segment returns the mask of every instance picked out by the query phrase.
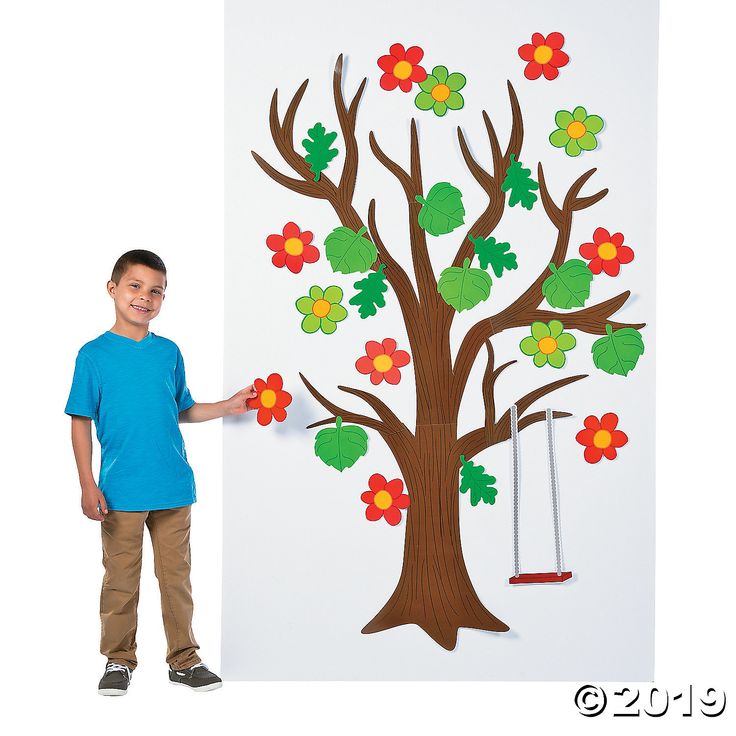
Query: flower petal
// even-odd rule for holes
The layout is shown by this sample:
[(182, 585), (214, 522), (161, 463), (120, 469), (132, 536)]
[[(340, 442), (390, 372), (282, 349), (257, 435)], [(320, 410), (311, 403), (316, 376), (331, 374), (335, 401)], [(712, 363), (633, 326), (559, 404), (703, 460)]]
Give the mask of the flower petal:
[(285, 238), (281, 235), (276, 234), (272, 234), (267, 237), (266, 242), (268, 248), (273, 251), (283, 251), (285, 242)]
[(282, 232), (285, 239), (294, 238), (299, 238), (300, 234), (300, 230), (298, 226), (293, 222), (288, 222), (284, 227)]
[(441, 117), (445, 115), (448, 109), (446, 103), (437, 101), (433, 106), (433, 110), (436, 115)]
[(412, 88), (413, 84), (412, 80), (408, 77), (407, 79), (399, 80), (399, 86), (402, 91), (406, 93), (410, 92)]
[(543, 67), (543, 73), (545, 78), (550, 81), (555, 79), (559, 74), (558, 69), (554, 66), (550, 64), (544, 64)]
[(427, 78), (427, 73), (425, 69), (421, 66), (414, 66), (411, 74), (409, 78), (413, 83), (419, 83), (423, 81)]
[(392, 526), (395, 526), (399, 524), (401, 520), (401, 512), (396, 506), (392, 506), (384, 510), (383, 515), (388, 524)]
[(611, 446), (616, 448), (620, 448), (628, 443), (628, 436), (622, 431), (618, 430), (614, 430), (611, 434), (612, 435)]
[(565, 129), (572, 123), (574, 119), (572, 113), (566, 110), (561, 110), (556, 113), (555, 118), (555, 122), (560, 129)]
[(400, 496), (403, 492), (404, 487), (402, 479), (398, 478), (389, 481), (385, 484), (384, 489), (389, 492), (392, 498), (395, 499)]
[(366, 491), (362, 493), (360, 497), (363, 502), (368, 504), (372, 503), (374, 498), (375, 494), (373, 491)]
[(379, 385), (384, 379), (384, 373), (376, 370), (373, 370), (370, 376), (371, 383), (374, 385)]
[(320, 318), (313, 314), (309, 314), (302, 319), (301, 327), (303, 331), (309, 334), (315, 333), (319, 330), (321, 321)]
[(403, 350), (395, 350), (391, 356), (395, 366), (400, 368), (405, 366), (409, 364), (410, 360), (410, 356), (408, 352)]
[(312, 314), (312, 308), (315, 300), (309, 297), (305, 296), (299, 298), (296, 302), (296, 308), (301, 314), (308, 315)]
[(539, 78), (542, 74), (543, 66), (537, 62), (532, 60), (526, 66), (524, 72), (525, 77), (530, 80), (535, 80)]
[(550, 336), (553, 338), (557, 338), (562, 332), (564, 328), (562, 322), (558, 320), (552, 320), (548, 323), (548, 327), (550, 331)]
[(336, 331), (337, 327), (336, 323), (327, 318), (322, 318), (320, 321), (320, 327), (321, 331), (325, 334), (332, 334)]
[(539, 351), (538, 341), (532, 337), (528, 336), (521, 341), (519, 346), (522, 353), (529, 356), (532, 356), (538, 353)]
[(618, 248), (622, 246), (624, 242), (624, 235), (619, 232), (615, 232), (610, 237), (610, 242)]
[(268, 376), (266, 383), (267, 388), (279, 392), (283, 387), (283, 380), (279, 373), (273, 373)]
[(427, 75), (426, 79), (419, 84), (420, 89), (427, 93), (431, 93), (432, 89), (439, 83), (438, 79), (432, 75)]
[(277, 405), (274, 405), (271, 410), (273, 418), (278, 422), (282, 422), (286, 419), (287, 413), (284, 408)]
[(448, 108), (452, 110), (458, 110), (463, 108), (464, 104), (464, 99), (461, 94), (455, 91), (452, 91), (445, 102)]
[(254, 382), (254, 386), (255, 390), (259, 393), (266, 389), (267, 388), (267, 384), (263, 379), (257, 378), (256, 378)]
[(310, 287), (309, 296), (314, 300), (322, 299), (324, 296), (324, 291), (320, 287), (315, 285), (315, 286)]
[(398, 86), (399, 80), (391, 73), (387, 72), (382, 75), (380, 79), (379, 84), (381, 88), (387, 91), (393, 91)]
[(283, 408), (287, 407), (291, 404), (293, 399), (292, 395), (288, 392), (282, 390), (282, 391), (277, 392), (277, 397), (275, 407), (278, 408)]
[(409, 507), (410, 503), (410, 498), (407, 494), (403, 494), (399, 496), (394, 500), (394, 505), (399, 509), (405, 509)]
[(620, 246), (617, 250), (617, 258), (621, 264), (627, 264), (634, 260), (634, 251), (630, 247), (626, 246)]
[(581, 151), (580, 147), (577, 141), (571, 138), (566, 145), (565, 150), (568, 156), (575, 157), (579, 155)]
[(264, 426), (268, 426), (271, 422), (272, 418), (272, 414), (271, 410), (264, 407), (258, 408), (257, 417), (257, 421), (260, 425)]
[(591, 259), (597, 256), (598, 250), (596, 245), (591, 242), (583, 243), (579, 248), (579, 252), (581, 256), (587, 260)]
[(547, 356), (547, 360), (550, 366), (558, 369), (563, 367), (566, 361), (566, 357), (563, 351), (559, 348)]
[(540, 321), (536, 321), (531, 324), (531, 333), (534, 338), (538, 341), (542, 339), (551, 335), (550, 327), (545, 323)]
[(518, 48), (518, 52), (521, 59), (528, 62), (533, 60), (534, 56), (535, 48), (533, 44), (524, 44)]
[(532, 34), (531, 38), (533, 46), (537, 47), (545, 43), (545, 39), (544, 35), (538, 32)]
[(584, 426), (589, 429), (596, 431), (600, 430), (601, 428), (600, 422), (598, 418), (590, 414), (584, 421)]
[(358, 371), (362, 374), (367, 375), (371, 373), (374, 369), (373, 361), (367, 356), (362, 356), (356, 361), (355, 366)]
[(609, 446), (603, 449), (603, 454), (607, 459), (612, 460), (616, 459), (617, 454), (617, 450), (613, 446)]
[(551, 49), (556, 50), (560, 49), (564, 44), (564, 37), (562, 33), (557, 32), (553, 32), (548, 34), (545, 40), (545, 45), (549, 46)]
[(385, 489), (387, 483), (387, 479), (383, 475), (379, 473), (375, 473), (370, 476), (368, 483), (369, 489), (375, 493)]
[(439, 65), (434, 67), (432, 71), (432, 75), (437, 79), (439, 83), (445, 83), (448, 77), (449, 72), (447, 68), (443, 65)]
[(418, 109), (423, 110), (431, 110), (435, 102), (433, 97), (428, 93), (423, 91), (418, 93), (415, 99), (415, 104)]
[(578, 106), (572, 111), (573, 119), (582, 123), (587, 117), (587, 112), (585, 108), (581, 106)]
[(579, 444), (587, 446), (592, 446), (594, 442), (595, 431), (591, 429), (585, 429), (580, 431), (576, 435), (576, 440)]
[(605, 414), (601, 417), (601, 429), (605, 430), (609, 432), (613, 432), (616, 428), (619, 420), (618, 416), (614, 412), (610, 412)]
[(566, 130), (559, 129), (554, 131), (550, 134), (549, 139), (550, 143), (555, 147), (560, 148), (564, 147), (571, 139)]
[(588, 265), (592, 273), (597, 275), (601, 273), (602, 269), (603, 260), (599, 257), (595, 257)]
[(390, 55), (383, 55), (378, 59), (377, 63), (379, 67), (385, 72), (391, 74), (398, 60), (394, 56)]
[(594, 232), (593, 236), (594, 244), (599, 245), (611, 241), (611, 236), (608, 230), (599, 226)]
[(576, 347), (576, 339), (573, 335), (569, 333), (564, 332), (557, 338), (558, 348), (563, 351), (568, 351)]
[(344, 320), (348, 316), (348, 312), (343, 306), (339, 304), (333, 303), (327, 316), (327, 318), (333, 322), (339, 322)]
[(594, 134), (600, 133), (604, 126), (604, 121), (600, 116), (594, 115), (590, 115), (585, 118), (584, 123), (585, 126), (588, 131)]
[(401, 375), (400, 371), (396, 366), (392, 366), (389, 370), (384, 373), (384, 378), (388, 384), (395, 385), (399, 383), (401, 379)]
[(590, 446), (585, 448), (584, 454), (584, 458), (588, 463), (593, 464), (598, 463), (603, 455), (603, 451), (601, 449), (594, 446)]
[(383, 511), (376, 506), (376, 505), (371, 503), (371, 505), (367, 506), (365, 514), (367, 519), (370, 521), (376, 521), (380, 520), (383, 516)]
[(284, 250), (274, 253), (271, 260), (274, 266), (280, 268), (284, 267), (288, 254)]
[(385, 354), (391, 356), (396, 348), (396, 341), (392, 338), (385, 338), (382, 342), (382, 346)]
[(410, 46), (406, 51), (404, 59), (412, 65), (418, 64), (422, 59), (424, 55), (424, 52), (422, 48), (417, 46)]
[(445, 82), (445, 83), (451, 90), (456, 92), (462, 89), (466, 84), (467, 80), (463, 73), (456, 72), (449, 74)]
[(602, 260), (602, 270), (608, 275), (613, 277), (617, 276), (620, 272), (620, 263), (616, 258), (611, 260)]
[(383, 344), (371, 340), (365, 343), (366, 354), (371, 360), (384, 353)]
[(313, 238), (313, 231), (302, 231), (299, 238), (304, 246), (308, 245), (312, 242)]
[(333, 285), (327, 288), (324, 293), (324, 299), (332, 304), (336, 304), (340, 302), (343, 296), (343, 291), (339, 286)]
[(309, 245), (305, 245), (302, 255), (304, 262), (310, 264), (315, 262), (319, 260), (320, 255), (320, 251), (315, 246)]
[(548, 360), (548, 356), (541, 352), (539, 352), (534, 355), (533, 360), (535, 366), (540, 368), (547, 364)]
[(597, 140), (595, 136), (592, 132), (588, 131), (583, 136), (578, 139), (578, 144), (582, 150), (590, 151), (591, 150), (595, 150), (597, 147)]
[(553, 66), (559, 68), (564, 66), (569, 63), (569, 56), (564, 52), (560, 50), (553, 50), (553, 54), (549, 62)]
[(303, 260), (302, 256), (298, 256), (287, 254), (285, 262), (287, 267), (289, 271), (296, 274), (301, 272), (303, 265)]
[(395, 43), (390, 46), (389, 51), (392, 56), (396, 57), (397, 60), (404, 60), (406, 52), (404, 46), (399, 43)]

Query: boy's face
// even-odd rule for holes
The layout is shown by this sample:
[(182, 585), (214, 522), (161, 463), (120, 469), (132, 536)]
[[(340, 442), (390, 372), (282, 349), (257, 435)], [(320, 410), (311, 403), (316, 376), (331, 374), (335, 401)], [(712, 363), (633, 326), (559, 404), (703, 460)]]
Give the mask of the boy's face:
[(147, 326), (149, 322), (157, 316), (163, 304), (166, 279), (163, 273), (140, 264), (134, 264), (122, 276), (118, 284), (111, 280), (107, 285), (108, 292), (114, 300), (117, 317), (133, 325), (140, 326)]

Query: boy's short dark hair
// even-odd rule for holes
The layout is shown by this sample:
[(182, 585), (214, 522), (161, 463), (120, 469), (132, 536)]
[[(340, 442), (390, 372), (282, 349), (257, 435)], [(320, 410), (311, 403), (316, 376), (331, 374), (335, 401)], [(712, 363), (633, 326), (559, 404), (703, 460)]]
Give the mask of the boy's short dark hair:
[(125, 252), (116, 262), (112, 271), (111, 280), (118, 284), (122, 276), (128, 269), (131, 265), (143, 265), (160, 272), (166, 277), (167, 271), (164, 263), (160, 257), (151, 251), (140, 249)]

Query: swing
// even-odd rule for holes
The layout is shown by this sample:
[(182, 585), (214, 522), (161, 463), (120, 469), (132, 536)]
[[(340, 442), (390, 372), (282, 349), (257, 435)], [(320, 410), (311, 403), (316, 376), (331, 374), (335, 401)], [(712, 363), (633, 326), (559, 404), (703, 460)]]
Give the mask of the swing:
[(519, 557), (519, 492), (520, 488), (519, 477), (519, 445), (518, 412), (516, 405), (512, 405), (510, 410), (512, 451), (513, 491), (513, 533), (514, 575), (508, 579), (510, 584), (528, 584), (561, 583), (572, 577), (572, 571), (563, 571), (562, 543), (559, 513), (557, 467), (554, 447), (553, 418), (552, 410), (548, 408), (545, 415), (546, 421), (547, 441), (550, 475), (551, 498), (554, 528), (556, 557), (556, 571), (540, 573), (521, 573)]

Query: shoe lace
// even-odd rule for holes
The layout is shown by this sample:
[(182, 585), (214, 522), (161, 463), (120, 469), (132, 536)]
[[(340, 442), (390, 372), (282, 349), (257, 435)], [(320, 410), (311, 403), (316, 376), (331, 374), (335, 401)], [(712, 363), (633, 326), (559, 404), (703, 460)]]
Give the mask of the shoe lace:
[(106, 673), (118, 671), (124, 672), (130, 679), (130, 670), (127, 666), (116, 663), (108, 663), (106, 666)]

